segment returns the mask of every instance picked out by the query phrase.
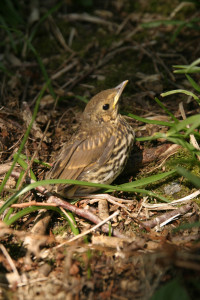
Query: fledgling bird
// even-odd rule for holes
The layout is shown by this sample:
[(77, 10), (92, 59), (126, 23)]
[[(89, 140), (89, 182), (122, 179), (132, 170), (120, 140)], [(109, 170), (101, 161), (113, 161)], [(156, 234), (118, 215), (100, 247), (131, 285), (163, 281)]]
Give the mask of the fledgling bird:
[[(118, 112), (118, 101), (128, 81), (127, 79), (114, 88), (102, 91), (93, 97), (87, 104), (83, 113), (81, 125), (79, 130), (63, 147), (58, 157), (53, 166), (47, 175), (47, 179), (67, 179), (80, 180), (90, 182), (106, 184), (111, 184), (116, 177), (121, 173), (124, 168), (134, 141), (135, 134), (132, 128)], [(52, 187), (52, 190), (66, 198), (74, 198), (87, 195), (99, 189), (95, 187), (80, 186), (76, 185), (59, 184)]]

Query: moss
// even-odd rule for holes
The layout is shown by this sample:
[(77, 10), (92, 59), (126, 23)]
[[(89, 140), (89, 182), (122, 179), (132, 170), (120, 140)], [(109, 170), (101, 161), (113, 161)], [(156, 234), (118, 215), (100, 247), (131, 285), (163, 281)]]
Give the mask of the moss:
[(61, 235), (61, 236), (67, 233), (68, 231), (69, 233), (69, 229), (71, 232), (70, 225), (69, 227), (68, 223), (64, 223), (66, 224), (56, 224), (58, 225), (54, 226), (53, 231), (52, 231), (54, 235)]

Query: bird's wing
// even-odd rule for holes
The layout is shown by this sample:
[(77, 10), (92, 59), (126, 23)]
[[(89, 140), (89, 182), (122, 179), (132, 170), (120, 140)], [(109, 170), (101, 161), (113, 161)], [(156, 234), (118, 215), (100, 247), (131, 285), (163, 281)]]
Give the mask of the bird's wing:
[(100, 130), (92, 134), (84, 135), (86, 134), (81, 134), (77, 136), (73, 143), (65, 145), (57, 161), (52, 168), (49, 173), (48, 178), (73, 179), (77, 179), (81, 172), (85, 169), (92, 168), (93, 165), (98, 167), (98, 164), (104, 164), (109, 158), (112, 152), (115, 142), (115, 137), (111, 128), (104, 128), (104, 130)]

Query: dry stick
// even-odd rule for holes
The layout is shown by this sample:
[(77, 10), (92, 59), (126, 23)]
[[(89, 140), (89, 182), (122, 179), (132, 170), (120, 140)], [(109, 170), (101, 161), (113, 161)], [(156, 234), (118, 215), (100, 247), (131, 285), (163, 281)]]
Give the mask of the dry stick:
[(150, 209), (156, 210), (167, 209), (168, 206), (172, 206), (181, 204), (182, 203), (190, 201), (199, 195), (200, 195), (200, 190), (198, 190), (193, 193), (182, 198), (175, 200), (174, 200), (167, 204), (165, 203), (159, 203), (155, 204), (147, 203), (143, 203), (142, 205), (147, 208)]
[(74, 53), (74, 51), (67, 45), (63, 36), (59, 28), (56, 24), (52, 16), (53, 15), (49, 15), (48, 17), (50, 25), (54, 35), (55, 36), (57, 40), (64, 49), (66, 51), (72, 53)]
[[(46, 190), (43, 186), (39, 186), (39, 187), (34, 188), (41, 193), (46, 195), (49, 196), (48, 200), (49, 206), (57, 206), (62, 207), (76, 214), (96, 224), (100, 223), (102, 220), (89, 211), (79, 208), (74, 205), (73, 205), (68, 202), (61, 199), (55, 196), (51, 195), (51, 193)], [(126, 236), (120, 233), (117, 229), (113, 229), (112, 231), (113, 235), (118, 237), (125, 238)], [(108, 233), (110, 230), (108, 225), (103, 225), (102, 227), (102, 231)], [(13, 177), (18, 178), (19, 178), (20, 173), (18, 172), (14, 172), (14, 170), (11, 174)], [(30, 179), (30, 182), (32, 183), (36, 182), (34, 180)], [(32, 205), (33, 204), (29, 205), (32, 206)], [(34, 204), (35, 206), (35, 201)]]
[(24, 208), (32, 206), (41, 206), (45, 208), (46, 207), (52, 206), (53, 207), (58, 207), (59, 205), (55, 203), (51, 203), (51, 204), (44, 202), (46, 203), (42, 202), (38, 202), (34, 200), (29, 202), (24, 203), (20, 203), (12, 204), (11, 207), (16, 208)]
[(101, 18), (91, 15), (84, 13), (83, 14), (71, 13), (72, 14), (63, 15), (62, 17), (70, 21), (83, 21), (92, 23), (96, 24), (100, 24), (102, 25), (116, 27), (117, 29), (117, 24), (113, 22), (105, 20)]
[(111, 203), (113, 204), (127, 209), (127, 207), (119, 202), (132, 203), (133, 203), (133, 200), (125, 200), (120, 198), (114, 197), (108, 194), (96, 194), (94, 195), (86, 195), (85, 198), (87, 198), (92, 199), (90, 203), (91, 203), (91, 204), (99, 201), (100, 200), (106, 200)]
[(51, 76), (51, 80), (54, 80), (58, 78), (64, 74), (65, 73), (69, 71), (75, 67), (78, 63), (79, 62), (77, 59), (75, 60), (70, 64), (69, 64), (62, 68), (62, 69)]
[[(48, 200), (48, 203), (55, 203), (59, 206), (71, 211), (72, 212), (91, 221), (96, 224), (99, 224), (102, 220), (98, 217), (94, 215), (94, 214), (87, 210), (81, 209), (59, 198), (54, 196), (50, 196)], [(112, 229), (112, 232), (114, 236), (125, 238), (126, 236), (122, 234), (116, 229)], [(110, 230), (108, 224), (107, 226), (106, 224), (102, 226), (102, 231), (108, 233), (109, 233)]]
[(192, 6), (193, 8), (194, 4), (188, 1), (183, 1), (185, 2), (182, 2), (176, 6), (174, 10), (173, 10), (168, 18), (169, 20), (174, 19), (177, 13), (181, 11), (180, 10), (186, 6)]
[(98, 228), (113, 218), (119, 214), (119, 210), (115, 211), (112, 215), (108, 217), (104, 220), (99, 223), (90, 229), (85, 231), (82, 233), (74, 237), (68, 241), (65, 242), (55, 247), (56, 249), (62, 247), (62, 246), (78, 239), (90, 233)]
[(0, 175), (3, 175), (8, 172), (11, 166), (12, 166), (12, 162), (8, 162), (10, 163), (0, 164)]
[(159, 225), (164, 222), (170, 218), (171, 218), (177, 215), (182, 215), (188, 212), (192, 207), (191, 203), (183, 206), (178, 209), (172, 211), (155, 218), (151, 220), (143, 222), (141, 222), (141, 225), (145, 227), (152, 228)]
[(4, 246), (5, 245), (0, 244), (0, 248), (2, 252), (6, 258), (9, 264), (12, 269), (12, 270), (16, 277), (19, 283), (21, 283), (21, 279), (19, 274), (16, 268), (14, 263), (9, 254)]

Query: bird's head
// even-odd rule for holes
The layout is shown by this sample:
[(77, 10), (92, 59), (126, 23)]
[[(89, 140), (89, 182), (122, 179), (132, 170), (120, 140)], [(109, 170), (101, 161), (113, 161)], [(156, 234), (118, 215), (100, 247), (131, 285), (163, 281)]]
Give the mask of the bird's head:
[(102, 91), (93, 97), (88, 103), (85, 108), (83, 115), (83, 117), (85, 121), (98, 122), (98, 123), (103, 122), (109, 122), (110, 120), (114, 120), (117, 118), (118, 110), (118, 102), (121, 95), (125, 87), (128, 82), (128, 80), (126, 80), (114, 88)]

